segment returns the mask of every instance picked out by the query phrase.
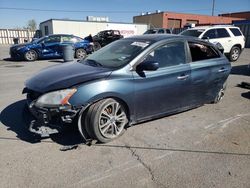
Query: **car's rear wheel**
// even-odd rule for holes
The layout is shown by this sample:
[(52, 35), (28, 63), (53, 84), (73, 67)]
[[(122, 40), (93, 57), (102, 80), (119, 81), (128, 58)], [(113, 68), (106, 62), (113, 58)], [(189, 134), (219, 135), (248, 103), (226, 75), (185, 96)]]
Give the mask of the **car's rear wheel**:
[(87, 52), (82, 48), (80, 48), (76, 50), (75, 55), (77, 59), (83, 59), (87, 57)]
[(225, 94), (227, 83), (228, 82), (225, 82), (222, 87), (217, 94), (213, 102), (214, 103), (219, 103), (223, 98)]
[(239, 47), (235, 46), (231, 49), (229, 56), (229, 60), (232, 62), (237, 61), (240, 55), (241, 51)]
[(93, 42), (94, 46), (93, 47), (94, 51), (96, 51), (100, 49), (101, 47), (101, 45), (97, 42)]
[(24, 55), (25, 60), (28, 61), (33, 61), (37, 60), (38, 54), (37, 56), (37, 52), (33, 50), (28, 50), (30, 51), (27, 51)]
[(96, 103), (95, 103), (89, 107), (85, 115), (84, 120), (85, 124), (83, 125), (89, 136), (97, 140), (102, 143), (105, 143), (110, 141), (120, 136), (124, 133), (124, 129), (128, 122), (127, 114), (126, 110), (122, 104), (116, 100), (111, 98), (107, 98), (109, 99), (104, 99)]

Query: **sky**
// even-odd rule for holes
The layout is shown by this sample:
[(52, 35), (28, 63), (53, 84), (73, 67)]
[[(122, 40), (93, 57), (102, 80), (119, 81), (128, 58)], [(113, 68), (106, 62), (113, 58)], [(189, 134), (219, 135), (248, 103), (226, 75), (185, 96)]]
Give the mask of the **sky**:
[[(43, 21), (53, 18), (58, 19), (86, 20), (86, 16), (108, 16), (110, 22), (120, 22), (133, 23), (133, 16), (139, 15), (143, 12), (154, 12), (157, 10), (164, 11), (210, 15), (212, 11), (212, 4), (213, 0), (0, 0), (0, 29), (22, 28), (27, 25), (28, 20), (35, 19), (38, 24)], [(215, 0), (215, 15), (223, 13), (228, 13), (244, 11), (250, 11), (250, 0)]]

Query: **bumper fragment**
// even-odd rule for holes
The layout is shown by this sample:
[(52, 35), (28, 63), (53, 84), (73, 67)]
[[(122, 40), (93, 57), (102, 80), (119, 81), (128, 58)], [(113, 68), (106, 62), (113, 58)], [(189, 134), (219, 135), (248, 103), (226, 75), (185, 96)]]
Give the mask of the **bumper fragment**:
[(66, 128), (68, 124), (72, 123), (75, 117), (79, 111), (78, 109), (73, 109), (75, 108), (71, 106), (63, 107), (55, 107), (51, 108), (39, 107), (35, 106), (33, 102), (29, 103), (28, 101), (28, 108), (30, 112), (35, 118), (36, 119), (31, 121), (29, 127), (29, 131), (36, 134), (41, 136), (42, 137), (48, 137), (52, 134), (55, 134), (60, 132), (65, 128)]

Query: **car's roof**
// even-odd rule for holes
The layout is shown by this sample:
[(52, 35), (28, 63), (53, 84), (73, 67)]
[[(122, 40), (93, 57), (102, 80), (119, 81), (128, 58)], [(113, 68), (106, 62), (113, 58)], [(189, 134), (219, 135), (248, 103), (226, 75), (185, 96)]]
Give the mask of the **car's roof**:
[(164, 29), (168, 29), (169, 31), (169, 28), (152, 28), (147, 30), (157, 30)]
[(75, 36), (71, 34), (50, 34), (52, 35), (47, 35), (50, 36)]
[(212, 44), (208, 42), (199, 38), (191, 36), (180, 35), (172, 34), (149, 34), (145, 35), (137, 35), (129, 37), (127, 37), (119, 40), (130, 40), (128, 39), (135, 41), (149, 41), (153, 43), (163, 40), (169, 40), (182, 39), (195, 42), (206, 43), (207, 45), (211, 45)]
[(233, 25), (210, 25), (208, 26), (199, 26), (192, 28), (187, 29), (190, 30), (204, 30), (212, 28), (239, 28)]
[(129, 37), (127, 37), (127, 38), (135, 40), (147, 40), (156, 42), (161, 40), (168, 39), (177, 39), (182, 38), (189, 39), (194, 37), (192, 37), (179, 35), (171, 34), (148, 34), (146, 35), (137, 35)]

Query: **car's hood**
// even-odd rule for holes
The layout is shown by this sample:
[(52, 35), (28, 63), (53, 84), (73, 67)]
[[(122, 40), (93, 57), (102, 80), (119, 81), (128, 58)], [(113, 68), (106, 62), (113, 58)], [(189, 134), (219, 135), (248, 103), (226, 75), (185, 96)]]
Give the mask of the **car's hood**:
[(16, 44), (11, 46), (12, 48), (25, 47), (32, 45), (34, 43), (23, 43), (21, 44)]
[(45, 93), (50, 91), (62, 89), (66, 88), (82, 83), (92, 80), (104, 78), (110, 75), (111, 71), (112, 70), (100, 67), (95, 67), (76, 62), (71, 62), (73, 63), (67, 63), (60, 65), (52, 66), (45, 69), (39, 72), (28, 80), (26, 81), (25, 86), (29, 89), (42, 93)]

